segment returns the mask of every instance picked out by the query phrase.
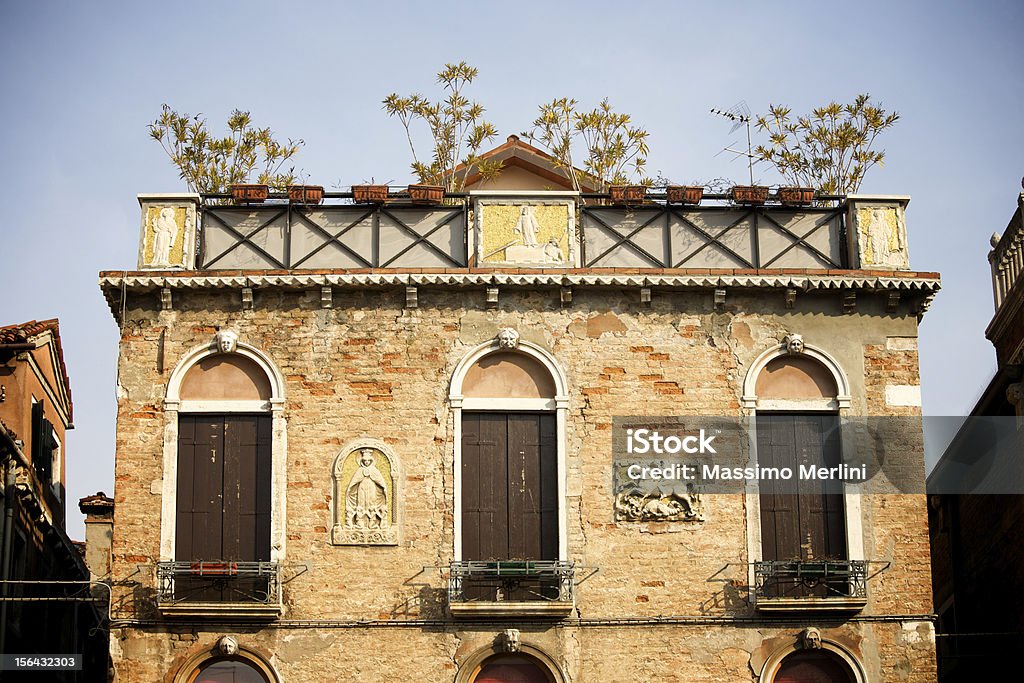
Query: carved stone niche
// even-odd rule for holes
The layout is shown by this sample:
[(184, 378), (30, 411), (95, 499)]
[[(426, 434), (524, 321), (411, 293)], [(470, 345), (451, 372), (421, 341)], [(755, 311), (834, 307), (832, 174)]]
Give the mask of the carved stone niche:
[[(615, 466), (623, 471), (615, 473), (614, 512), (616, 521), (643, 522), (704, 521), (704, 512), (701, 494), (690, 484), (679, 482), (645, 479), (633, 480), (626, 474), (627, 464), (619, 464)], [(662, 467), (662, 462), (654, 464)]]
[(331, 542), (336, 545), (398, 545), (399, 519), (398, 510), (400, 470), (396, 454), (380, 440), (364, 438), (346, 444), (335, 459), (332, 473), (333, 487), (333, 522)]

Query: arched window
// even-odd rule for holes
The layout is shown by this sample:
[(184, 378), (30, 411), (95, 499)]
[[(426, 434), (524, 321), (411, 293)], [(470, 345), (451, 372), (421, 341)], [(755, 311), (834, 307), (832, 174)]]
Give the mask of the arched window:
[(545, 350), (527, 341), (520, 341), (514, 331), (502, 330), (514, 343), (494, 339), (475, 348), (458, 366), (453, 376), (450, 398), (456, 421), (456, 560), (566, 560), (564, 509), (564, 437), (567, 400), (564, 376), (553, 358)]
[(838, 655), (826, 650), (804, 650), (792, 653), (784, 659), (773, 679), (773, 683), (855, 683), (856, 679), (852, 670)]
[(484, 662), (479, 671), (472, 679), (472, 683), (553, 683), (553, 678), (547, 670), (536, 663), (532, 658), (516, 655), (499, 655)]
[(221, 658), (210, 660), (197, 669), (192, 676), (187, 679), (188, 683), (268, 683), (272, 681), (262, 671), (246, 659), (234, 658)]
[(859, 496), (849, 494), (841, 478), (804, 478), (804, 468), (837, 468), (842, 462), (843, 451), (841, 417), (852, 401), (845, 373), (828, 353), (804, 343), (798, 335), (791, 335), (778, 345), (767, 350), (752, 364), (744, 383), (743, 406), (755, 409), (753, 424), (756, 435), (753, 465), (771, 470), (789, 469), (791, 479), (763, 477), (757, 482), (756, 504), (749, 506), (748, 526), (752, 557), (756, 562), (757, 577), (752, 577), (761, 608), (775, 600), (818, 598), (851, 598), (850, 561), (863, 559)]
[(212, 343), (192, 349), (172, 371), (165, 400), (163, 504), (161, 526), (161, 603), (183, 603), (255, 602), (274, 608), (277, 604), (275, 563), (283, 559), (284, 479), (285, 445), (283, 378), (267, 357), (258, 350), (239, 341), (232, 332), (220, 332)]

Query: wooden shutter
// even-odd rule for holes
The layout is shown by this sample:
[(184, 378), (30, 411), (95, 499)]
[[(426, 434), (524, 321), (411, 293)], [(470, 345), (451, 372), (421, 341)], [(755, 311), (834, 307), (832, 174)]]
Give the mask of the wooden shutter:
[(271, 459), (271, 418), (266, 415), (179, 415), (177, 503), (175, 543), (175, 558), (180, 561), (268, 561), (270, 557)]
[(841, 481), (799, 479), (799, 466), (804, 465), (836, 467), (841, 461), (838, 417), (833, 415), (763, 415), (757, 417), (757, 464), (762, 467), (790, 467), (794, 477), (788, 481), (764, 480), (759, 481), (762, 542), (762, 560), (846, 559), (845, 521)]
[(554, 414), (467, 412), (462, 417), (462, 521), (463, 560), (558, 559), (557, 447), (556, 420)]

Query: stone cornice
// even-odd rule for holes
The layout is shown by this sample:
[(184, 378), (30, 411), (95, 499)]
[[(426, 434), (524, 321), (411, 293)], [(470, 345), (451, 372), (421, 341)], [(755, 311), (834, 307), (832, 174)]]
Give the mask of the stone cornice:
[(193, 290), (257, 288), (308, 289), (318, 287), (364, 288), (432, 286), (451, 287), (625, 287), (675, 289), (780, 289), (804, 291), (825, 290), (855, 290), (901, 292), (923, 298), (923, 309), (941, 286), (938, 273), (927, 272), (876, 270), (767, 269), (763, 270), (731, 269), (646, 269), (624, 268), (594, 269), (418, 269), (382, 270), (360, 269), (311, 271), (102, 271), (99, 275), (99, 284), (116, 316), (122, 289), (136, 293), (157, 290)]

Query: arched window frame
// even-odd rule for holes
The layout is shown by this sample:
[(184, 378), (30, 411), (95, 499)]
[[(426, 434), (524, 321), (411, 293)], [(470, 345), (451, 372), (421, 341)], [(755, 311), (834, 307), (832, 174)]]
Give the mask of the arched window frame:
[[(769, 656), (762, 667), (758, 677), (758, 683), (773, 683), (786, 657), (804, 648), (801, 639), (798, 635), (788, 644), (778, 649)], [(855, 683), (867, 683), (867, 678), (863, 666), (855, 655), (838, 642), (822, 635), (821, 642), (821, 650), (833, 653), (839, 657), (850, 670), (853, 675)]]
[(569, 400), (567, 378), (557, 361), (545, 348), (526, 340), (519, 340), (515, 351), (530, 357), (539, 362), (549, 373), (555, 385), (555, 396), (551, 398), (494, 398), (464, 397), (463, 384), (469, 370), (479, 361), (492, 353), (509, 350), (500, 346), (498, 339), (494, 338), (475, 347), (459, 362), (454, 371), (450, 385), (449, 400), (454, 419), (454, 561), (462, 561), (462, 411), (554, 411), (556, 416), (558, 521), (559, 561), (568, 561), (566, 484), (566, 429)]
[(553, 683), (565, 683), (566, 679), (555, 660), (543, 650), (529, 642), (523, 641), (515, 653), (504, 652), (495, 646), (485, 647), (474, 652), (462, 662), (454, 678), (454, 683), (472, 683), (477, 676), (490, 660), (504, 656), (519, 656), (529, 660), (547, 674)]
[(272, 683), (280, 683), (281, 679), (274, 667), (262, 654), (240, 644), (237, 653), (229, 656), (223, 655), (215, 649), (205, 648), (189, 657), (178, 669), (173, 678), (171, 683), (190, 683), (199, 672), (200, 668), (222, 660), (235, 661), (242, 661), (254, 667)]
[(272, 421), (271, 540), (271, 561), (280, 562), (284, 560), (286, 543), (285, 524), (286, 461), (285, 384), (283, 374), (265, 353), (251, 345), (238, 340), (233, 354), (246, 358), (255, 363), (265, 374), (270, 386), (270, 400), (182, 400), (180, 394), (182, 383), (189, 370), (208, 357), (223, 354), (214, 342), (194, 347), (181, 358), (170, 375), (163, 404), (164, 422), (160, 561), (173, 561), (175, 555), (176, 494), (177, 481), (179, 413), (249, 413), (270, 412)]
[[(852, 400), (849, 380), (841, 365), (831, 354), (816, 346), (805, 343), (800, 355), (818, 361), (835, 381), (837, 394), (833, 398), (788, 400), (762, 399), (756, 394), (756, 383), (760, 374), (771, 361), (791, 354), (784, 342), (768, 348), (755, 359), (745, 375), (742, 387), (741, 405), (747, 418), (754, 418), (756, 414), (782, 411), (807, 413), (820, 412), (836, 414), (841, 418), (849, 416)], [(860, 487), (844, 483), (844, 508), (847, 554), (848, 560), (864, 560), (864, 535)], [(763, 557), (761, 530), (761, 514), (758, 483), (749, 479), (746, 486), (747, 502), (746, 508), (748, 559), (752, 562)], [(749, 419), (750, 431), (750, 457), (747, 467), (758, 467), (756, 419)], [(748, 581), (751, 586), (755, 583), (754, 565), (749, 564)], [(842, 452), (849, 453), (854, 446), (843, 439), (841, 443)]]

